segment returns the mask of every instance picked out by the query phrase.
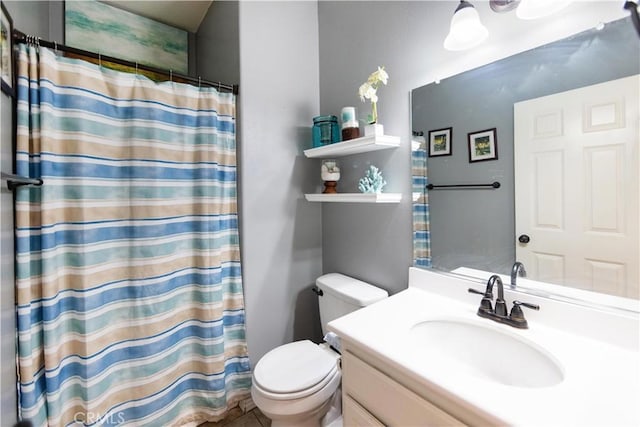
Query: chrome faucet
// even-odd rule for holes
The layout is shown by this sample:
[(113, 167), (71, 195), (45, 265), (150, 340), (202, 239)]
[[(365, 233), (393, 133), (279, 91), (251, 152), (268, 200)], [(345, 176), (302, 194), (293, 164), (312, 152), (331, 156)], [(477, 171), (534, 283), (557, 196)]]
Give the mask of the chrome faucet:
[(522, 262), (516, 261), (513, 265), (511, 272), (511, 276), (510, 285), (511, 289), (515, 289), (516, 287), (516, 280), (518, 276), (522, 277), (526, 277), (526, 271), (524, 266)]
[[(492, 275), (489, 279), (484, 293), (472, 288), (467, 289), (471, 293), (483, 295), (480, 306), (477, 312), (478, 316), (489, 319), (518, 328), (523, 329), (528, 328), (528, 324), (520, 307), (525, 307), (536, 310), (540, 308), (538, 305), (515, 301), (509, 315), (507, 315), (507, 307), (504, 298), (504, 288), (501, 278), (497, 275)], [(498, 293), (495, 303), (495, 308), (492, 307), (493, 291), (494, 285), (497, 285)]]

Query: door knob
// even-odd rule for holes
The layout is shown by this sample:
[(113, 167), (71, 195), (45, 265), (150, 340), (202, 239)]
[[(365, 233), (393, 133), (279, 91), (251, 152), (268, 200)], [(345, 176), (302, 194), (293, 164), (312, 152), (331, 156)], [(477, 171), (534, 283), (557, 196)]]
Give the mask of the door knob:
[(526, 244), (530, 242), (530, 238), (528, 235), (524, 234), (523, 234), (518, 237), (518, 241), (521, 243)]

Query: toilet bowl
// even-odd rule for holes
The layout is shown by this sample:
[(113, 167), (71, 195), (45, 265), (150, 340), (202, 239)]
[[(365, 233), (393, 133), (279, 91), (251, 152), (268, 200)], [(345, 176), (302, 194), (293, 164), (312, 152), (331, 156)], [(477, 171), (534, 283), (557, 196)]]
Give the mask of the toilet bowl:
[[(308, 340), (302, 340), (280, 346), (270, 351), (261, 358), (254, 368), (251, 392), (253, 401), (263, 414), (272, 420), (272, 427), (317, 427), (322, 425), (324, 417), (331, 408), (335, 395), (340, 393), (341, 374), (340, 363), (340, 354), (326, 343), (316, 344)], [(326, 324), (330, 321), (387, 297), (388, 293), (381, 289), (361, 281), (336, 273), (331, 273), (317, 278), (315, 291), (319, 299), (320, 316), (323, 332), (326, 333)]]
[(341, 372), (339, 364), (340, 355), (325, 345), (318, 345), (306, 339), (281, 346), (266, 354), (255, 367), (251, 392), (254, 403), (272, 422), (272, 427), (285, 426), (318, 426), (330, 407), (331, 399), (338, 389), (341, 381)]

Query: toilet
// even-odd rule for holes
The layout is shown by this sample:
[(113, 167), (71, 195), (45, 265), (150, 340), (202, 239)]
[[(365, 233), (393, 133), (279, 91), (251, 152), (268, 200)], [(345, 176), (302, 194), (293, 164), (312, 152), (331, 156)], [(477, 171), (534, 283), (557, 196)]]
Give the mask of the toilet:
[[(283, 345), (270, 351), (262, 357), (254, 367), (251, 393), (253, 401), (263, 414), (272, 420), (272, 427), (294, 426), (299, 427), (322, 426), (322, 419), (331, 407), (341, 382), (340, 354), (326, 343), (316, 344), (308, 340), (302, 340)], [(389, 295), (386, 291), (356, 279), (337, 273), (331, 273), (319, 277), (316, 281), (320, 315), (323, 334), (327, 334), (326, 325), (330, 321), (383, 299)]]

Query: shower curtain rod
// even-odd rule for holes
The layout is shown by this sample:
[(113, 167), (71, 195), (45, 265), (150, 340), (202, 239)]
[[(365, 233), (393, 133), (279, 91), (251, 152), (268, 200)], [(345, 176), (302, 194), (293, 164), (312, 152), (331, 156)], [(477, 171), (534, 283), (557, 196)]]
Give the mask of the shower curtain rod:
[(176, 73), (170, 70), (169, 71), (145, 65), (140, 64), (126, 60), (84, 50), (75, 48), (54, 42), (43, 40), (38, 37), (28, 35), (14, 28), (13, 33), (13, 39), (14, 43), (29, 43), (69, 53), (88, 57), (102, 61), (102, 60), (142, 70), (169, 77), (169, 79), (176, 78), (200, 85), (206, 85), (230, 92), (236, 95), (238, 94), (239, 85), (231, 85), (219, 82), (213, 82), (206, 80)]

